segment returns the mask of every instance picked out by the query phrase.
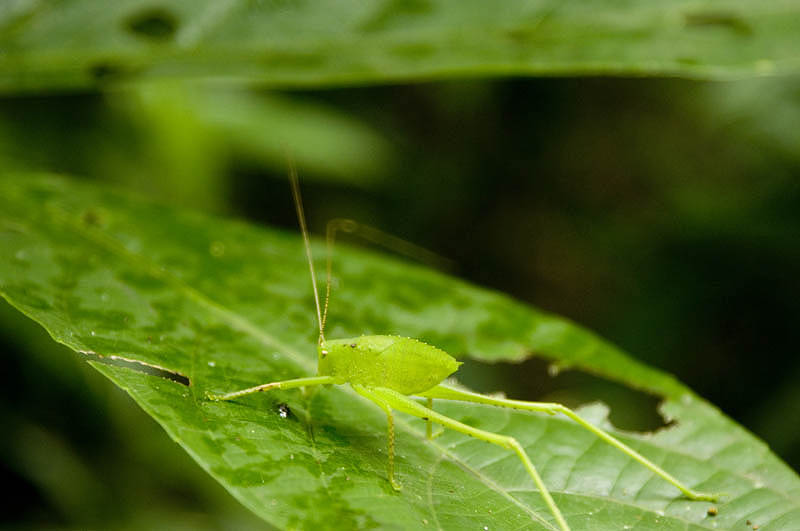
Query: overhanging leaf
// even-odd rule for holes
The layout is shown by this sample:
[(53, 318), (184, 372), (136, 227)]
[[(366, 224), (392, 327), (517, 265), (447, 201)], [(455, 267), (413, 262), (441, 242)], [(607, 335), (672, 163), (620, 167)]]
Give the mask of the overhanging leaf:
[[(549, 529), (552, 519), (516, 458), (503, 450), (450, 432), (431, 442), (424, 439), (424, 423), (404, 416), (398, 422), (398, 472), (405, 490), (396, 494), (386, 481), (385, 420), (382, 412), (344, 387), (324, 388), (315, 393), (273, 392), (224, 404), (204, 400), (205, 390), (222, 391), (314, 373), (316, 336), (311, 293), (299, 237), (172, 209), (54, 177), (11, 174), (0, 181), (0, 292), (10, 303), (43, 325), (56, 340), (90, 357), (95, 367), (125, 389), (196, 461), (250, 509), (280, 528), (325, 528), (335, 521), (340, 528)], [(525, 445), (573, 529), (614, 530), (627, 528), (700, 529), (743, 527), (748, 520), (764, 529), (791, 529), (800, 526), (800, 479), (760, 442), (670, 377), (643, 366), (577, 326), (440, 274), (363, 252), (342, 249), (336, 261), (337, 284), (329, 337), (381, 332), (415, 336), (434, 342), (452, 353), (486, 359), (519, 359), (532, 351), (665, 396), (664, 412), (677, 424), (654, 434), (614, 433), (691, 486), (729, 494), (713, 517), (706, 514), (710, 504), (683, 500), (672, 487), (565, 419), (458, 404), (437, 404), (438, 410), (482, 428), (513, 435)], [(188, 378), (190, 386), (132, 369), (138, 366), (158, 366)], [(585, 416), (608, 427), (603, 406), (584, 408)], [(105, 363), (113, 356), (128, 360), (126, 367)]]
[(273, 2), (160, 0), (143, 4), (137, 0), (69, 0), (58, 2), (12, 2), (0, 10), (0, 87), (7, 89), (87, 86), (102, 82), (158, 77), (196, 77), (259, 82), (270, 85), (313, 86), (462, 76), (608, 73), (642, 75), (662, 74), (712, 78), (798, 71), (800, 60), (795, 40), (800, 30), (800, 7), (793, 0), (719, 0), (709, 4), (685, 0), (593, 2), (578, 0), (542, 0), (487, 2), (480, 0), (396, 0), (381, 2)]
[[(292, 146), (293, 157), (306, 169), (306, 178), (312, 176), (369, 186), (379, 180), (380, 168), (391, 166), (391, 148), (383, 137), (364, 123), (330, 106), (299, 101), (274, 94), (256, 94), (243, 90), (215, 90), (188, 83), (155, 82), (138, 84), (133, 90), (115, 92), (113, 103), (153, 134), (162, 134), (151, 141), (166, 152), (165, 156), (177, 159), (174, 170), (194, 177), (205, 165), (212, 174), (215, 165), (204, 158), (185, 154), (170, 143), (184, 142), (196, 150), (197, 136), (211, 144), (203, 150), (214, 152), (213, 146), (229, 146), (260, 162), (275, 168), (284, 168), (286, 146)], [(198, 160), (197, 167), (179, 168), (193, 158)], [(136, 177), (141, 180), (142, 169), (137, 168)], [(194, 180), (191, 189), (200, 188)], [(184, 194), (187, 186), (181, 186)]]

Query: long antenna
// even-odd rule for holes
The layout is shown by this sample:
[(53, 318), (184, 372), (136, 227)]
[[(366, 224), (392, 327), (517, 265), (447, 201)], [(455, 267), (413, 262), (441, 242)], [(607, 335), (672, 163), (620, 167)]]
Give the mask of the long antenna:
[(332, 275), (332, 269), (333, 249), (337, 230), (342, 230), (346, 232), (353, 232), (357, 226), (356, 222), (351, 220), (335, 219), (328, 222), (326, 229), (326, 289), (324, 307), (322, 314), (322, 328), (326, 324), (327, 318), (331, 291)]
[(311, 277), (319, 328), (319, 344), (325, 343), (324, 332), (324, 322), (322, 317), (315, 273), (309, 235), (307, 227), (299, 185), (299, 180), (294, 160), (290, 154), (288, 157), (290, 182), (298, 219), (302, 234)]
[(326, 228), (326, 249), (327, 253), (326, 274), (326, 289), (321, 324), (324, 329), (327, 320), (332, 280), (332, 265), (333, 251), (337, 232), (347, 233), (361, 238), (373, 244), (379, 245), (418, 261), (445, 271), (452, 271), (454, 266), (452, 261), (424, 248), (373, 227), (359, 223), (351, 219), (341, 218), (336, 218), (329, 221)]

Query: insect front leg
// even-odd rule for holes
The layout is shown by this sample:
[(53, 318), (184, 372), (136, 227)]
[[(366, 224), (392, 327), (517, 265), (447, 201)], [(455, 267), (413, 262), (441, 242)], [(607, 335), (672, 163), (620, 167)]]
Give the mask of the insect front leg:
[(215, 401), (226, 401), (258, 392), (262, 392), (277, 389), (288, 389), (300, 387), (306, 387), (318, 385), (330, 384), (334, 384), (334, 378), (330, 376), (315, 376), (268, 383), (253, 387), (219, 395), (206, 392), (206, 398)]
[(699, 492), (690, 488), (657, 465), (618, 439), (587, 421), (567, 407), (557, 403), (533, 402), (492, 397), (453, 388), (442, 385), (439, 385), (419, 395), (429, 398), (438, 398), (470, 402), (517, 409), (547, 413), (553, 415), (560, 413), (568, 417), (612, 446), (618, 449), (650, 470), (680, 490), (687, 498), (697, 501), (716, 501), (723, 495)]
[[(569, 531), (570, 529), (554, 500), (531, 461), (518, 441), (512, 437), (486, 431), (467, 425), (429, 409), (399, 392), (386, 388), (368, 388), (355, 384), (351, 386), (360, 394), (371, 400), (384, 410), (395, 410), (404, 412), (423, 419), (428, 419), (443, 426), (476, 438), (515, 452), (533, 480), (546, 504), (553, 515), (561, 531)], [(544, 524), (550, 526), (543, 520), (539, 521)]]

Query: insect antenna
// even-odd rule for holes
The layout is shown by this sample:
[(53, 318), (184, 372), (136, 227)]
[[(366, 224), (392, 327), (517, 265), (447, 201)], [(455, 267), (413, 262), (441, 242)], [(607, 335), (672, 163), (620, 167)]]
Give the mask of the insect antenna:
[(357, 223), (351, 220), (339, 219), (335, 219), (328, 222), (326, 229), (326, 251), (327, 255), (326, 266), (326, 287), (325, 300), (322, 315), (322, 326), (326, 325), (328, 312), (331, 289), (332, 275), (332, 261), (334, 244), (337, 230), (343, 230), (347, 232), (353, 232)]
[[(309, 235), (305, 218), (297, 171), (293, 158), (289, 155), (289, 174), (292, 193), (301, 230), (312, 283), (319, 329), (319, 344), (325, 343), (324, 334), (324, 320), (322, 316), (315, 271), (313, 265), (313, 260)], [(327, 313), (328, 300), (330, 292), (330, 279), (329, 277), (326, 292), (325, 308)]]
[(443, 271), (452, 271), (455, 265), (452, 261), (424, 248), (393, 235), (371, 226), (359, 223), (354, 220), (345, 218), (336, 218), (329, 221), (326, 228), (326, 249), (327, 253), (326, 276), (326, 291), (322, 314), (322, 328), (326, 324), (331, 291), (333, 250), (336, 239), (337, 232), (346, 233), (363, 239), (372, 244), (378, 245)]

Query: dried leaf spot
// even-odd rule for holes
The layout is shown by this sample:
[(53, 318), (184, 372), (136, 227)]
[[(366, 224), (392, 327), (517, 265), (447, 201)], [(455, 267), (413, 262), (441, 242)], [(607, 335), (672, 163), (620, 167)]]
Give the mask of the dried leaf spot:
[(82, 217), (84, 224), (88, 225), (95, 226), (99, 224), (99, 217), (96, 211), (90, 209), (85, 211)]
[(108, 214), (105, 210), (100, 208), (90, 207), (83, 211), (81, 215), (81, 222), (88, 227), (105, 227), (108, 223)]
[(97, 362), (112, 366), (125, 368), (131, 370), (144, 374), (161, 378), (189, 387), (191, 383), (188, 377), (176, 371), (154, 364), (135, 359), (125, 357), (117, 355), (104, 355), (91, 350), (77, 350), (91, 361)]
[(434, 4), (429, 0), (389, 0), (381, 4), (379, 8), (365, 19), (360, 25), (360, 29), (365, 32), (375, 32), (386, 31), (390, 29), (408, 24), (409, 21), (417, 18), (428, 16), (434, 11)]
[(395, 57), (412, 60), (418, 60), (430, 57), (436, 53), (437, 48), (427, 43), (415, 42), (410, 42), (397, 45), (390, 48), (390, 51)]
[(107, 81), (111, 79), (118, 78), (124, 73), (124, 69), (119, 65), (109, 62), (100, 62), (89, 66), (89, 74), (95, 81)]
[(517, 45), (531, 45), (536, 39), (538, 35), (538, 25), (523, 25), (518, 27), (512, 28), (506, 31), (505, 34), (509, 41)]
[(214, 258), (219, 258), (225, 255), (226, 247), (224, 243), (220, 241), (214, 241), (210, 244), (209, 251)]
[(127, 29), (138, 36), (153, 40), (164, 40), (171, 39), (177, 30), (179, 23), (177, 17), (168, 11), (162, 8), (150, 8), (139, 12), (129, 17), (126, 22)]
[(684, 13), (684, 20), (687, 27), (717, 27), (726, 28), (742, 36), (749, 36), (753, 34), (753, 29), (743, 18), (734, 13), (722, 11), (699, 11), (691, 13)]

